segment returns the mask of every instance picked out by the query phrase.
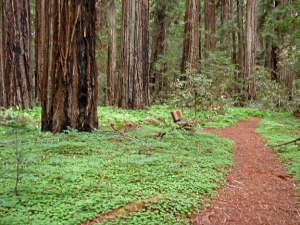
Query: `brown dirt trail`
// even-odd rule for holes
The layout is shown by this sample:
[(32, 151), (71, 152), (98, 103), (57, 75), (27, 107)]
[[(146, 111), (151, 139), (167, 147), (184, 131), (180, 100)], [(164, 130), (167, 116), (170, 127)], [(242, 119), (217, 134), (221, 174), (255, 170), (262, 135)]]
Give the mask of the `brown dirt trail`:
[(296, 186), (286, 173), (273, 150), (267, 147), (265, 142), (263, 142), (259, 134), (254, 133), (260, 118), (252, 118), (251, 119), (239, 122), (233, 127), (229, 127), (221, 129), (206, 129), (205, 132), (216, 132), (222, 136), (231, 139), (235, 142), (235, 166), (231, 168), (226, 180), (226, 185), (217, 192), (218, 198), (213, 200), (208, 208), (202, 209), (202, 213), (194, 218), (194, 224), (208, 225), (212, 224), (219, 225), (224, 224), (241, 225), (246, 224), (257, 225), (262, 224), (271, 225), (281, 225), (288, 224), (295, 225), (300, 224), (300, 205), (295, 203), (299, 201), (295, 190)]

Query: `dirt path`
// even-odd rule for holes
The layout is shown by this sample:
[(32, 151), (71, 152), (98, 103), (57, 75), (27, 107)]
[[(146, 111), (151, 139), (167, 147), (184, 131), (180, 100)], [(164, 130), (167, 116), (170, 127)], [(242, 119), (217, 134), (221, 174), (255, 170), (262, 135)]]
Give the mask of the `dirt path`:
[[(231, 170), (226, 179), (226, 186), (218, 191), (218, 195), (217, 199), (213, 200), (210, 207), (202, 210), (202, 213), (195, 218), (194, 224), (208, 225), (213, 224), (217, 225), (226, 224), (239, 224), (237, 225), (249, 224), (253, 225), (264, 224), (269, 225), (300, 224), (300, 206), (295, 203), (300, 201), (295, 190), (296, 186), (285, 172), (276, 155), (271, 149), (267, 148), (260, 135), (255, 132), (259, 118), (252, 118), (246, 121), (239, 121), (236, 126), (217, 130), (218, 134), (224, 137), (234, 140), (235, 144), (235, 165)], [(205, 132), (214, 132), (216, 129), (206, 129)]]

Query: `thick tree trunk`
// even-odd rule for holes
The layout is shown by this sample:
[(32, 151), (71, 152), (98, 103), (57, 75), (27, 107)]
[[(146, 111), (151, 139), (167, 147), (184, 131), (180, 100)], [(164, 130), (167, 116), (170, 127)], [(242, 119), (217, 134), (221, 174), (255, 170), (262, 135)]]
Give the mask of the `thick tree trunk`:
[(45, 26), (46, 46), (43, 75), (42, 118), (42, 131), (60, 132), (70, 127), (82, 131), (90, 131), (94, 128), (98, 128), (97, 109), (97, 76), (95, 56), (95, 0), (84, 0), (80, 1), (68, 0), (63, 1), (57, 0), (50, 0), (46, 2), (46, 8), (44, 12), (46, 21)]
[(115, 104), (115, 95), (116, 75), (116, 68), (117, 48), (117, 41), (116, 20), (116, 2), (113, 0), (109, 2), (109, 25), (108, 46), (108, 66), (107, 73), (107, 87), (108, 91), (107, 92), (108, 104), (111, 106)]
[(36, 25), (35, 52), (35, 60), (36, 64), (35, 75), (35, 99), (36, 103), (40, 103), (42, 99), (42, 80), (44, 64), (45, 40), (45, 16), (43, 13), (45, 10), (45, 0), (38, 0), (40, 1), (36, 1)]
[(205, 16), (204, 20), (205, 29), (207, 33), (205, 35), (206, 42), (205, 43), (205, 58), (209, 57), (208, 56), (207, 51), (214, 49), (216, 45), (215, 38), (214, 39), (215, 31), (215, 0), (205, 0), (205, 7), (204, 5), (205, 11)]
[[(197, 0), (187, 0), (186, 3), (185, 21), (184, 40), (182, 56), (181, 71), (181, 73), (185, 73), (186, 69), (197, 69), (198, 59), (198, 33), (199, 11), (199, 1)], [(186, 79), (187, 77), (185, 76), (180, 78), (182, 79)]]
[(256, 0), (248, 0), (247, 3), (246, 24), (246, 39), (245, 52), (244, 73), (244, 79), (245, 85), (248, 85), (248, 90), (246, 92), (245, 90), (245, 95), (244, 102), (246, 102), (250, 96), (251, 100), (255, 100), (256, 98), (256, 87), (255, 80), (252, 81), (248, 84), (247, 79), (253, 74), (256, 63)]
[[(2, 27), (3, 29), (2, 22), (2, 16), (0, 16), (0, 28), (1, 26), (0, 33), (0, 38), (1, 36), (0, 43), (0, 107), (3, 107), (4, 105), (4, 87), (3, 66), (2, 66), (3, 64), (2, 59), (3, 61), (2, 53), (3, 55), (2, 44)], [(2, 15), (2, 5), (1, 3), (0, 11), (0, 15)]]
[(119, 82), (118, 105), (123, 108), (141, 109), (149, 106), (149, 28), (149, 0), (122, 0), (122, 20), (121, 43), (120, 66)]
[(167, 8), (166, 0), (158, 0), (156, 3), (155, 7), (154, 24), (154, 29), (152, 41), (152, 48), (150, 62), (150, 82), (154, 86), (150, 89), (154, 92), (156, 89), (158, 92), (162, 90), (162, 82), (164, 70), (163, 66), (160, 66), (163, 68), (157, 69), (154, 68), (156, 63), (159, 58), (159, 56), (163, 55), (165, 51), (165, 42), (166, 34), (165, 36), (166, 14), (166, 6)]
[(31, 70), (31, 63), (30, 18), (30, 8), (29, 0), (3, 0), (2, 3), (2, 58), (2, 68), (4, 83), (3, 106), (7, 108), (11, 106), (18, 106), (23, 109), (28, 108), (32, 108), (32, 84), (30, 72)]

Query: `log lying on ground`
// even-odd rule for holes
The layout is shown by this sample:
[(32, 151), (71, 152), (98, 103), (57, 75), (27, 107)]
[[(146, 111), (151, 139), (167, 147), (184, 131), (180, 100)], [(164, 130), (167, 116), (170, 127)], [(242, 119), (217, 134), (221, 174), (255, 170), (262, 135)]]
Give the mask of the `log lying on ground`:
[(300, 139), (300, 137), (297, 138), (291, 141), (276, 145), (270, 146), (272, 147), (276, 147), (289, 144), (291, 143), (295, 143), (294, 142), (300, 147), (300, 145), (295, 142), (299, 141)]
[(156, 137), (158, 138), (162, 137), (168, 133), (174, 131), (176, 129), (180, 129), (185, 126), (189, 125), (189, 123), (187, 122), (178, 127), (173, 128), (170, 130), (166, 132), (160, 132), (158, 136)]
[(139, 141), (139, 140), (135, 138), (130, 135), (126, 134), (125, 133), (120, 131), (116, 128), (114, 124), (111, 124), (111, 126), (115, 132), (119, 134), (121, 136), (127, 136), (137, 141)]

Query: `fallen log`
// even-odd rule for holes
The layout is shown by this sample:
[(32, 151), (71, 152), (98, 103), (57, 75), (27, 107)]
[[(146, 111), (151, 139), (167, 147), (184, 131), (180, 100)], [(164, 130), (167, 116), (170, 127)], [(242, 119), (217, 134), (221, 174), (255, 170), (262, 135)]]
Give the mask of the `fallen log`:
[(300, 139), (300, 137), (297, 138), (291, 141), (276, 145), (270, 146), (272, 147), (276, 147), (289, 144), (292, 143), (294, 143), (294, 141), (300, 148), (300, 145), (297, 143), (296, 142), (299, 141)]
[(130, 135), (126, 134), (125, 133), (120, 131), (116, 128), (114, 124), (111, 124), (111, 126), (115, 132), (119, 134), (120, 136), (124, 136), (124, 135), (129, 137), (137, 141), (139, 141), (139, 140), (135, 138)]

